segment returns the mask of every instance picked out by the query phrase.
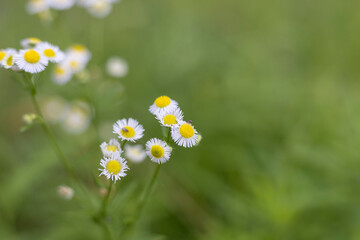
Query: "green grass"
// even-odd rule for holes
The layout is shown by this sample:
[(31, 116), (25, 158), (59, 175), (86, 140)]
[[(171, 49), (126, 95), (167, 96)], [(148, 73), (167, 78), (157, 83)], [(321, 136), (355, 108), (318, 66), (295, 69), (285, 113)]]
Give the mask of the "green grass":
[[(160, 126), (147, 110), (157, 96), (167, 94), (178, 101), (187, 119), (191, 119), (203, 136), (200, 146), (192, 149), (177, 148), (171, 160), (162, 167), (156, 187), (144, 210), (137, 234), (137, 239), (263, 240), (360, 239), (360, 187), (359, 162), (360, 126), (359, 61), (360, 55), (359, 4), (354, 1), (297, 1), (293, 0), (257, 1), (238, 1), (234, 0), (214, 1), (125, 0), (116, 5), (111, 15), (103, 20), (92, 19), (83, 9), (75, 8), (61, 13), (53, 26), (43, 26), (36, 17), (25, 13), (25, 1), (4, 1), (0, 6), (1, 48), (12, 47), (19, 48), (20, 39), (33, 36), (52, 42), (64, 49), (72, 43), (80, 43), (89, 47), (93, 54), (89, 68), (95, 79), (86, 85), (74, 81), (64, 86), (53, 85), (47, 73), (43, 74), (39, 91), (39, 97), (58, 95), (68, 100), (89, 99), (96, 104), (98, 124), (111, 123), (123, 117), (134, 117), (144, 124), (147, 133), (141, 143), (154, 136), (161, 136)], [(40, 127), (36, 127), (25, 133), (20, 133), (22, 115), (33, 111), (29, 94), (12, 80), (10, 72), (0, 69), (0, 108), (0, 239), (102, 239), (102, 231), (89, 217), (92, 201), (97, 207), (100, 203), (92, 173), (96, 173), (101, 155), (93, 127), (80, 136), (68, 135), (57, 126), (52, 126), (62, 148), (93, 193), (91, 201), (80, 204), (75, 200), (68, 202), (57, 198), (56, 189), (59, 184), (72, 184)], [(116, 186), (119, 194), (111, 200), (111, 225), (114, 235), (119, 234), (123, 222), (134, 212), (139, 194), (150, 179), (155, 165), (147, 159), (142, 165), (131, 165), (128, 176)], [(128, 61), (131, 73), (123, 79), (115, 81), (105, 74), (104, 64), (107, 58), (117, 54)]]

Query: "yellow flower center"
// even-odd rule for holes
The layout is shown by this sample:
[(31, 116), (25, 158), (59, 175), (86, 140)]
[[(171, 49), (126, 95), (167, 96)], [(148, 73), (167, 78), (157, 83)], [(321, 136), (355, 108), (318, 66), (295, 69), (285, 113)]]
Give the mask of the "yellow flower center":
[(164, 153), (164, 149), (161, 146), (157, 145), (153, 145), (151, 148), (151, 153), (155, 158), (159, 158), (163, 157)]
[(43, 52), (46, 57), (51, 58), (55, 57), (55, 52), (51, 49), (45, 49), (44, 52)]
[(25, 61), (32, 64), (39, 62), (40, 58), (40, 54), (36, 51), (34, 50), (31, 50), (27, 51), (24, 55)]
[(162, 108), (168, 106), (170, 104), (171, 100), (169, 97), (165, 96), (162, 96), (158, 97), (155, 101), (155, 105), (158, 107)]
[(6, 53), (2, 51), (0, 51), (0, 61), (5, 57)]
[(85, 51), (86, 49), (83, 45), (77, 44), (78, 45), (73, 45), (72, 48), (73, 50), (80, 51)]
[(107, 171), (111, 174), (115, 175), (119, 173), (120, 172), (122, 168), (120, 162), (119, 162), (116, 160), (111, 160), (107, 163), (106, 167)]
[[(30, 38), (28, 39), (30, 42), (36, 44), (34, 43), (39, 43), (42, 41), (40, 39), (36, 38)], [(41, 2), (39, 1), (38, 1), (36, 2)]]
[(117, 146), (113, 145), (108, 145), (106, 149), (109, 151), (114, 152), (118, 151), (119, 150)]
[(172, 115), (173, 114), (169, 114), (167, 115), (163, 118), (164, 122), (164, 124), (169, 125), (173, 125), (177, 123), (176, 116)]
[(73, 69), (77, 68), (79, 64), (77, 63), (79, 62), (74, 61), (72, 61), (71, 60), (70, 65)]
[(189, 124), (188, 123), (184, 123), (180, 128), (180, 133), (182, 137), (186, 138), (190, 138), (190, 137), (194, 136), (195, 132), (194, 128)]
[(7, 59), (6, 63), (8, 66), (12, 66), (13, 62), (13, 56), (11, 56)]
[(131, 138), (135, 136), (135, 131), (132, 127), (126, 126), (122, 128), (120, 132), (122, 133), (120, 134), (126, 138)]
[(58, 75), (63, 75), (65, 73), (64, 69), (60, 68), (61, 67), (56, 67), (55, 69), (55, 73)]

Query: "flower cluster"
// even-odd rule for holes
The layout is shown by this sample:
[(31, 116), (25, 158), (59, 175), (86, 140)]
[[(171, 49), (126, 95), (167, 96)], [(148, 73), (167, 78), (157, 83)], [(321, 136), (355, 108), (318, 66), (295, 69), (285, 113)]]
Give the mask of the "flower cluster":
[(73, 75), (79, 73), (85, 69), (87, 65), (91, 58), (91, 53), (86, 47), (82, 45), (77, 44), (73, 45), (66, 50), (63, 60), (59, 62), (56, 65), (52, 73), (52, 79), (56, 84), (63, 85), (70, 81), (72, 79)]
[(12, 48), (8, 48), (0, 51), (0, 66), (7, 69), (11, 69), (15, 71), (23, 71), (34, 74), (42, 72), (47, 67), (50, 62), (55, 63), (59, 63), (65, 58), (65, 54), (57, 47), (47, 42), (44, 42), (37, 38), (29, 38), (21, 41), (23, 49), (17, 50)]
[(183, 121), (184, 116), (177, 102), (167, 96), (159, 96), (150, 107), (149, 110), (152, 114), (154, 114), (162, 126), (170, 128), (172, 138), (174, 142), (180, 146), (185, 147), (192, 147), (197, 145), (200, 141), (201, 137), (196, 130), (193, 125), (191, 121)]
[[(162, 164), (166, 162), (170, 159), (173, 148), (170, 145), (174, 142), (183, 147), (192, 147), (199, 144), (201, 137), (190, 121), (183, 121), (184, 116), (177, 102), (167, 96), (159, 96), (150, 107), (149, 111), (154, 114), (162, 126), (168, 130), (164, 140), (157, 138), (152, 138), (145, 143), (146, 150), (145, 153), (154, 163)], [(125, 170), (127, 170), (126, 160), (122, 157), (124, 145), (126, 150), (125, 156), (137, 162), (143, 161), (145, 155), (140, 145), (133, 146), (124, 144), (127, 142), (135, 142), (143, 137), (144, 133), (144, 129), (142, 125), (137, 122), (134, 118), (118, 120), (113, 126), (113, 133), (117, 134), (122, 143), (121, 145), (116, 139), (112, 139), (108, 142), (101, 143), (100, 147), (104, 156), (100, 163), (102, 167), (100, 175), (105, 175), (109, 180), (110, 178), (115, 182), (126, 175)]]
[(91, 15), (98, 18), (102, 18), (107, 16), (111, 11), (114, 3), (121, 1), (119, 0), (29, 0), (27, 4), (26, 8), (29, 14), (36, 14), (43, 15), (48, 12), (52, 9), (57, 10), (66, 10), (72, 8), (76, 4), (81, 7), (85, 8)]
[[(125, 176), (128, 169), (127, 162), (123, 156), (124, 156), (123, 152), (126, 142), (135, 142), (143, 137), (145, 131), (142, 125), (135, 119), (130, 118), (128, 119), (122, 119), (117, 121), (113, 126), (113, 133), (117, 134), (119, 138), (122, 142), (121, 146), (117, 139), (112, 139), (108, 142), (105, 142), (100, 145), (103, 155), (100, 164), (103, 168), (98, 170), (101, 171), (100, 175), (104, 175), (115, 182)], [(129, 152), (131, 151), (127, 146), (127, 151), (129, 151), (126, 155), (132, 157), (137, 154)], [(135, 160), (141, 161), (141, 155)], [(138, 152), (141, 152), (140, 148)]]

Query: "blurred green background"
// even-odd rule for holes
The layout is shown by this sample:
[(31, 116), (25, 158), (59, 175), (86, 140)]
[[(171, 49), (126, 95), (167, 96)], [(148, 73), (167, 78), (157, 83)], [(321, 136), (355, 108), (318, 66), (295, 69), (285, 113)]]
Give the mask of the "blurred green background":
[[(180, 1), (158, 0), (126, 0), (116, 5), (112, 13), (105, 19), (94, 19), (83, 9), (76, 7), (58, 14), (53, 25), (43, 26), (37, 17), (28, 15), (25, 9), (25, 1), (2, 0), (0, 4), (0, 48), (12, 47), (20, 48), (19, 40), (29, 37), (39, 37), (65, 49), (73, 43), (81, 43), (89, 48), (93, 56), (88, 68), (93, 78), (89, 83), (80, 83), (74, 80), (64, 86), (55, 85), (49, 78), (49, 71), (43, 74), (38, 97), (61, 96), (67, 100), (86, 99), (96, 109), (95, 122), (99, 127), (125, 117), (135, 117), (145, 126), (146, 133), (142, 143), (152, 137), (161, 137), (161, 127), (147, 110), (157, 96), (165, 94), (177, 100), (187, 119), (191, 119), (204, 138), (199, 147), (189, 149), (177, 148), (170, 161), (162, 167), (156, 187), (143, 213), (137, 235), (138, 239), (263, 240), (296, 239), (360, 239), (360, 155), (358, 149), (360, 142), (360, 49), (359, 14), (360, 2), (353, 1), (239, 0), (184, 0)], [(24, 133), (18, 131), (23, 126), (22, 115), (33, 111), (29, 94), (11, 79), (11, 72), (1, 68), (0, 107), (0, 239), (102, 239), (102, 231), (90, 218), (91, 208), (75, 199), (67, 202), (57, 196), (56, 187), (62, 184), (73, 184), (64, 170), (41, 128), (36, 127)], [(100, 201), (92, 174), (97, 172), (101, 155), (95, 127), (91, 127), (82, 135), (70, 135), (54, 124), (54, 130), (61, 146), (92, 193), (92, 201), (97, 206)], [(136, 200), (151, 176), (156, 165), (148, 160), (138, 165), (131, 164), (128, 176), (116, 184), (119, 194), (111, 199), (109, 223), (116, 239), (121, 239), (120, 232), (122, 222), (134, 212)], [(115, 54), (129, 61), (129, 75), (119, 80), (112, 79), (106, 74), (104, 66), (107, 59)], [(101, 141), (109, 140), (100, 133)]]

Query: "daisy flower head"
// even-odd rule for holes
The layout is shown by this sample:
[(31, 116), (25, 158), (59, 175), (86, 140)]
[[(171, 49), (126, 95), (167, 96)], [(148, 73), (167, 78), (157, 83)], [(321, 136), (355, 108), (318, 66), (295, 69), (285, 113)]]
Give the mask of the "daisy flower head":
[(21, 42), (20, 43), (23, 48), (33, 48), (37, 46), (37, 44), (41, 43), (42, 41), (38, 38), (30, 37), (32, 38), (28, 38), (21, 40)]
[(68, 54), (75, 54), (89, 61), (91, 57), (91, 54), (89, 50), (84, 46), (80, 44), (76, 44), (71, 46), (70, 47), (67, 51)]
[(2, 66), (2, 61), (5, 59), (6, 55), (6, 50), (2, 49), (0, 49), (0, 66)]
[(139, 124), (137, 120), (130, 118), (128, 119), (122, 119), (117, 121), (113, 126), (113, 133), (118, 134), (118, 137), (122, 140), (127, 140), (133, 142), (142, 138), (144, 134), (143, 135), (144, 130), (143, 125)]
[(62, 63), (58, 64), (56, 64), (52, 72), (51, 77), (54, 83), (58, 84), (59, 85), (63, 85), (70, 81), (73, 75), (73, 73), (69, 65)]
[(192, 147), (196, 145), (198, 141), (198, 133), (191, 123), (183, 121), (182, 121), (172, 127), (171, 130), (171, 135), (173, 140), (179, 145), (185, 147)]
[(125, 144), (125, 154), (126, 158), (132, 162), (137, 163), (143, 162), (146, 157), (146, 153), (142, 145), (139, 144), (135, 145), (131, 145), (127, 144), (126, 146)]
[(5, 50), (5, 54), (1, 62), (2, 66), (7, 69), (12, 68), (14, 65), (14, 57), (17, 53), (17, 51), (15, 49), (9, 48)]
[(156, 115), (161, 114), (166, 111), (169, 111), (178, 106), (178, 103), (167, 96), (159, 96), (150, 107), (149, 110), (152, 114)]
[(29, 14), (35, 14), (43, 12), (49, 9), (49, 0), (29, 0), (26, 6), (26, 9)]
[(72, 45), (66, 52), (66, 57), (64, 61), (63, 60), (64, 64), (68, 64), (73, 72), (74, 73), (78, 73), (85, 69), (85, 68), (87, 64), (91, 58), (91, 54), (89, 50), (85, 47), (81, 45)]
[(122, 150), (118, 141), (119, 140), (114, 139), (112, 139), (108, 142), (110, 143), (104, 142), (100, 145), (100, 147), (104, 156), (111, 156), (112, 153), (119, 152), (121, 155), (122, 151)]
[(87, 8), (88, 12), (94, 17), (99, 18), (103, 18), (109, 15), (112, 9), (112, 3), (106, 0), (96, 0), (91, 3), (93, 4), (88, 5)]
[(146, 153), (153, 162), (160, 164), (162, 164), (166, 162), (170, 159), (172, 148), (169, 146), (168, 146), (166, 142), (156, 138), (151, 138), (146, 144)]
[(58, 10), (65, 10), (70, 8), (75, 4), (75, 0), (52, 0), (48, 2), (50, 3), (49, 4), (51, 8)]
[(175, 107), (167, 111), (164, 111), (156, 116), (157, 120), (158, 119), (162, 126), (169, 127), (171, 127), (175, 125), (179, 122), (183, 120), (183, 114), (179, 107)]
[(57, 63), (61, 62), (64, 58), (65, 56), (63, 52), (59, 49), (59, 47), (53, 45), (47, 42), (42, 42), (38, 44), (37, 43), (36, 50), (38, 50), (44, 57), (44, 58), (51, 62)]
[(116, 183), (116, 181), (121, 179), (121, 177), (125, 177), (126, 175), (126, 171), (130, 168), (128, 168), (126, 160), (122, 158), (121, 157), (119, 152), (114, 152), (116, 153), (112, 153), (109, 157), (104, 156), (100, 163), (101, 167), (104, 167), (101, 169), (102, 168), (99, 169), (101, 172), (99, 176), (104, 175), (108, 179), (110, 179)]
[(47, 65), (48, 63), (47, 59), (38, 51), (34, 49), (27, 49), (23, 50), (20, 50), (20, 52), (14, 56), (14, 57), (15, 62), (19, 68), (27, 72), (32, 73), (38, 73), (43, 71)]

